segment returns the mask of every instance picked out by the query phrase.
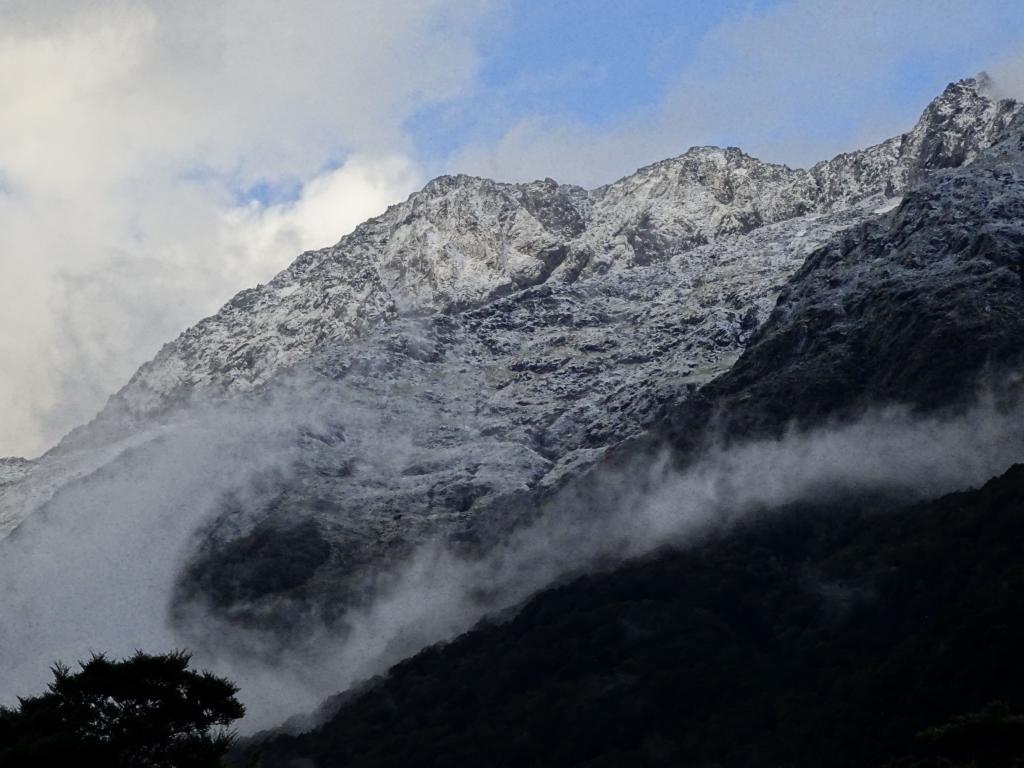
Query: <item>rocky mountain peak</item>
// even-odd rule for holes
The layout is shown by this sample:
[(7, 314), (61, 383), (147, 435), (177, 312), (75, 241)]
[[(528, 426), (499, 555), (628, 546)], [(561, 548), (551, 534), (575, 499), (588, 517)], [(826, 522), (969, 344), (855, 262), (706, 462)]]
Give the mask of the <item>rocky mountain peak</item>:
[(813, 209), (809, 198), (801, 191), (794, 193), (794, 186), (804, 174), (779, 164), (762, 162), (733, 147), (700, 146), (691, 148), (683, 154), (642, 168), (633, 174), (593, 191), (592, 223), (585, 233), (570, 245), (571, 256), (555, 275), (570, 279), (664, 261), (669, 256), (698, 247), (723, 236), (748, 232), (763, 225), (799, 216)]
[(990, 100), (996, 102), (1003, 100), (995, 96), (995, 85), (990, 75), (984, 71), (980, 71), (976, 75), (948, 83), (941, 94), (931, 101), (925, 111), (925, 116), (931, 111), (963, 111), (980, 106), (985, 107)]
[(236, 393), (261, 385), (276, 371), (294, 364), (327, 345), (362, 337), (401, 314), (461, 310), (552, 280), (564, 283), (619, 270), (658, 263), (717, 240), (804, 215), (843, 211), (874, 195), (898, 196), (925, 170), (966, 164), (1002, 136), (1021, 105), (993, 98), (986, 75), (951, 84), (925, 111), (913, 130), (865, 150), (843, 154), (806, 171), (755, 159), (736, 147), (693, 147), (680, 156), (655, 163), (611, 184), (590, 191), (548, 179), (514, 185), (466, 175), (442, 176), (330, 247), (305, 253), (266, 285), (241, 292), (213, 316), (188, 329), (135, 375), (114, 401), (133, 415), (158, 412), (200, 393)]
[(941, 95), (928, 105), (914, 129), (903, 137), (901, 154), (907, 156), (911, 182), (925, 170), (959, 166), (974, 160), (980, 152), (997, 142), (1004, 134), (1012, 119), (1021, 109), (1021, 104), (1011, 99), (999, 99), (992, 96), (992, 81), (986, 73), (948, 84)]
[[(100, 419), (36, 462), (0, 462), (0, 538), (37, 512), (100, 530), (110, 494), (126, 493), (125, 508), (155, 520), (204, 519), (200, 542), (190, 524), (181, 522), (179, 547), (192, 553), (176, 579), (172, 610), (209, 602), (241, 623), (273, 622), (283, 595), (311, 606), (338, 605), (373, 588), (382, 565), (410, 557), (425, 540), (449, 542), (459, 552), (480, 552), (504, 536), (568, 484), (586, 485), (586, 472), (664, 429), (683, 449), (712, 423), (734, 435), (775, 434), (794, 416), (816, 419), (873, 402), (950, 403), (986, 365), (1020, 361), (1022, 170), (1018, 160), (989, 168), (1004, 146), (1017, 150), (1024, 115), (1017, 109), (1004, 137), (999, 128), (1016, 105), (986, 98), (976, 86), (951, 87), (909, 133), (803, 171), (760, 161), (735, 148), (699, 147), (590, 192), (549, 179), (513, 185), (469, 176), (441, 177), (329, 247), (304, 254), (266, 285), (238, 293), (220, 312), (189, 329), (137, 373)], [(964, 138), (962, 160), (978, 151), (979, 164), (931, 173), (907, 187), (910, 170), (956, 162), (957, 137)], [(175, 410), (176, 403), (213, 394), (234, 399), (224, 407)], [(288, 582), (276, 580), (277, 567), (290, 564)]]

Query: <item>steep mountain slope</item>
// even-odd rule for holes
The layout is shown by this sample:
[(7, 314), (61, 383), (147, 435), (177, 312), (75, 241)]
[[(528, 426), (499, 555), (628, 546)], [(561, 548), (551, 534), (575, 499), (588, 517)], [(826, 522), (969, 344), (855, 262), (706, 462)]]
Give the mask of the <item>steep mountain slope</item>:
[(210, 530), (191, 574), (204, 591), (225, 605), (269, 594), (272, 575), (252, 566), (284, 531), (300, 525), (309, 540), (331, 539), (330, 556), (321, 558), (304, 590), (335, 595), (327, 603), (340, 607), (352, 586), (349, 575), (374, 580), (372, 565), (397, 560), (434, 535), (477, 549), (504, 535), (534, 508), (533, 498), (557, 489), (568, 478), (600, 461), (609, 447), (643, 432), (669, 402), (678, 402), (728, 368), (754, 328), (767, 314), (775, 293), (808, 252), (832, 232), (862, 218), (860, 210), (778, 224), (701, 247), (658, 265), (569, 283), (539, 285), (473, 310), (422, 317), (403, 316), (359, 342), (318, 353), (289, 372), (295, 395), (273, 388), (274, 396), (339, 404), (324, 427), (308, 437), (302, 456), (287, 479), (269, 488), (262, 503), (227, 507)]
[[(316, 353), (345, 355), (357, 340), (386, 339), (389, 324), (436, 312), (457, 318), (467, 311), (507, 311), (498, 299), (536, 285), (550, 286), (554, 303), (569, 295), (563, 285), (581, 283), (578, 294), (563, 303), (562, 311), (576, 311), (615, 284), (587, 288), (588, 278), (650, 266), (631, 280), (636, 289), (611, 309), (648, 326), (634, 334), (641, 349), (677, 350), (673, 356), (645, 367), (628, 354), (624, 368), (612, 358), (598, 365), (620, 370), (606, 386), (620, 391), (638, 381), (665, 378), (647, 388), (665, 393), (680, 390), (680, 379), (696, 385), (728, 366), (787, 278), (796, 269), (809, 248), (824, 241), (835, 230), (871, 216), (871, 196), (897, 194), (928, 169), (966, 163), (1003, 134), (1020, 105), (988, 98), (985, 79), (955, 83), (930, 105), (913, 131), (869, 149), (840, 156), (804, 171), (763, 163), (733, 149), (699, 148), (649, 167), (609, 186), (590, 191), (546, 181), (516, 186), (466, 177), (442, 177), (329, 248), (304, 254), (265, 286), (241, 292), (219, 312), (184, 333), (138, 372), (92, 423), (73, 432), (44, 459), (18, 469), (23, 481), (8, 484), (0, 496), (0, 532), (9, 531), (62, 487), (128, 450), (158, 424), (180, 418), (182, 406), (264, 388), (277, 372), (309, 362)], [(527, 323), (501, 354), (522, 360), (494, 360), (495, 365), (535, 368), (536, 343), (522, 343), (530, 329)], [(589, 390), (592, 365), (579, 363), (557, 374), (565, 393)], [(649, 405), (641, 403), (639, 420), (604, 430), (617, 438), (644, 428)], [(598, 401), (589, 405), (593, 421), (617, 417)], [(557, 444), (542, 452), (544, 459), (572, 463)], [(509, 402), (529, 401), (534, 384), (519, 398), (513, 376)], [(683, 254), (720, 240), (723, 246), (684, 259)], [(542, 403), (543, 419), (557, 421), (556, 406)], [(703, 333), (706, 350), (683, 359)], [(657, 295), (664, 302), (647, 317), (647, 302)], [(686, 326), (691, 342), (680, 339), (671, 324)], [(767, 224), (784, 221), (793, 226), (760, 230)], [(687, 319), (657, 320), (658, 312)], [(466, 350), (446, 351), (453, 361)], [(581, 336), (575, 347), (592, 344)]]
[(912, 187), (895, 210), (844, 234), (811, 255), (782, 293), (768, 321), (756, 333), (748, 349), (731, 370), (673, 413), (675, 441), (682, 446), (713, 419), (720, 434), (747, 437), (758, 434), (777, 434), (790, 423), (812, 424), (828, 417), (850, 416), (871, 403), (901, 401), (932, 409), (959, 405), (985, 389), (990, 396), (1018, 386), (1024, 359), (1024, 121), (1018, 115), (1000, 144), (981, 153), (971, 166), (934, 172)]
[(695, 148), (683, 155), (645, 168), (613, 184), (591, 191), (547, 181), (516, 185), (463, 176), (438, 178), (407, 200), (361, 226), (333, 247), (306, 253), (265, 286), (240, 293), (217, 314), (184, 333), (134, 376), (114, 400), (134, 415), (158, 410), (206, 391), (244, 391), (321, 347), (359, 337), (400, 312), (459, 309), (556, 277), (571, 280), (612, 269), (654, 263), (719, 238), (810, 213), (841, 209), (876, 194), (899, 195), (926, 170), (963, 165), (1000, 137), (1021, 106), (1012, 101), (988, 99), (985, 78), (954, 83), (927, 108), (913, 131), (874, 147), (840, 156), (804, 172), (756, 160), (735, 149)]
[(1024, 707), (1024, 663), (1018, 650), (1024, 639), (1024, 573), (1017, 544), (1024, 533), (1024, 466), (1019, 465), (982, 488), (906, 508), (876, 498), (804, 505), (778, 512), (684, 551), (668, 551), (608, 573), (589, 576), (541, 593), (505, 623), (487, 623), (448, 644), (434, 647), (327, 705), (328, 720), (306, 734), (273, 736), (255, 749), (264, 768), (299, 764), (361, 766), (435, 765), (548, 766), (764, 765), (841, 766), (882, 765), (926, 747), (914, 736), (926, 727), (1000, 698), (1019, 711)]
[[(442, 177), (329, 248), (305, 254), (269, 283), (238, 295), (218, 313), (187, 331), (138, 372), (101, 414), (36, 463), (7, 463), (0, 491), (0, 534), (14, 529), (35, 512), (40, 523), (76, 514), (81, 498), (119, 503), (104, 485), (129, 484), (142, 464), (162, 463), (158, 505), (204, 525), (172, 537), (186, 561), (174, 589), (174, 617), (200, 604), (236, 622), (305, 632), (295, 617), (296, 604), (329, 621), (418, 545), (437, 538), (460, 551), (479, 552), (540, 511), (556, 492), (643, 441), (666, 430), (680, 445), (705, 435), (714, 415), (727, 407), (740, 433), (763, 422), (778, 430), (792, 416), (818, 417), (877, 396), (903, 400), (942, 390), (944, 401), (964, 395), (987, 360), (1013, 364), (1022, 315), (1016, 240), (1021, 224), (1019, 159), (1008, 142), (1020, 140), (1020, 105), (987, 98), (984, 81), (970, 80), (949, 86), (910, 133), (803, 171), (760, 162), (735, 149), (697, 148), (592, 192), (547, 181), (515, 186), (466, 177)], [(180, 453), (200, 436), (220, 466), (218, 478), (196, 492)], [(977, 352), (947, 382), (948, 344), (974, 344)], [(933, 353), (901, 378), (896, 375), (921, 336)], [(219, 407), (252, 445), (209, 428)], [(910, 313), (890, 312), (912, 298)]]
[[(404, 319), (358, 344), (317, 356), (292, 372), (312, 372), (325, 400), (360, 404), (387, 403), (388, 420), (338, 430), (258, 509), (232, 507), (217, 520), (186, 575), (181, 594), (188, 601), (205, 593), (223, 608), (244, 603), (247, 618), (277, 610), (275, 580), (258, 562), (277, 562), (275, 539), (296, 525), (318, 553), (301, 585), (291, 585), (289, 594), (337, 606), (377, 575), (375, 566), (398, 558), (437, 535), (458, 547), (487, 548), (520, 520), (538, 514), (566, 481), (587, 486), (612, 447), (617, 461), (636, 453), (629, 442), (649, 432), (657, 442), (666, 432), (678, 445), (701, 443), (711, 427), (739, 437), (780, 431), (792, 420), (852, 414), (855, 406), (888, 401), (936, 405), (971, 400), (978, 376), (991, 366), (1007, 371), (1024, 361), (1024, 322), (1018, 242), (1024, 232), (1019, 158), (1009, 148), (1022, 134), (1019, 121), (1002, 127), (1003, 146), (975, 152), (975, 165), (923, 175), (894, 211), (875, 215), (878, 199), (828, 215), (810, 214), (697, 246), (666, 234), (676, 255), (637, 265), (640, 240), (608, 262), (587, 261), (572, 283), (554, 280), (479, 307), (418, 320)], [(900, 140), (943, 165), (964, 157), (958, 135), (933, 128)], [(748, 162), (741, 153), (699, 150), (666, 164), (690, 180), (703, 174), (701, 163)], [(678, 189), (704, 201), (706, 186), (660, 184), (678, 225), (687, 209)], [(768, 322), (761, 324), (780, 284), (803, 259), (802, 246), (824, 241), (784, 291)], [(387, 466), (368, 460), (374, 444), (403, 445), (400, 457), (390, 448)], [(651, 193), (650, 168), (619, 184)], [(796, 172), (772, 169), (772, 183), (792, 184)], [(587, 238), (615, 217), (597, 216)], [(950, 111), (937, 102), (928, 113), (948, 116)], [(753, 332), (753, 346), (731, 365)], [(963, 84), (943, 94), (963, 98)], [(983, 114), (1012, 114), (1005, 106)], [(663, 218), (657, 232), (674, 231)], [(951, 360), (949, 348), (967, 350)]]

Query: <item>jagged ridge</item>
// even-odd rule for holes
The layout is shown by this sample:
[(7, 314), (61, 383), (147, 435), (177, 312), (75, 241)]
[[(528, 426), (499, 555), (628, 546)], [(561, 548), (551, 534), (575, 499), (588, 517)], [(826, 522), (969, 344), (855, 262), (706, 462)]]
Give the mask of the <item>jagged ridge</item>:
[(186, 332), (137, 373), (94, 424), (84, 428), (3, 490), (3, 525), (8, 530), (76, 480), (114, 462), (135, 441), (147, 440), (146, 421), (200, 396), (251, 392), (292, 402), (296, 413), (334, 403), (337, 412), (319, 432), (299, 436), (297, 461), (287, 480), (272, 486), (257, 505), (225, 506), (210, 530), (181, 594), (192, 597), (197, 585), (227, 606), (235, 597), (261, 598), (260, 574), (217, 566), (266, 525), (305, 531), (317, 560), (294, 589), (314, 600), (345, 593), (372, 564), (399, 555), (431, 535), (486, 544), (491, 529), (506, 530), (528, 507), (523, 497), (557, 487), (599, 461), (611, 447), (648, 429), (662, 412), (728, 370), (770, 310), (778, 292), (810, 253), (837, 232), (873, 219), (884, 194), (900, 193), (928, 170), (971, 160), (1005, 133), (1020, 105), (986, 98), (983, 81), (971, 80), (948, 86), (910, 133), (803, 171), (760, 162), (735, 149), (697, 148), (592, 192), (546, 180), (518, 186), (467, 177), (442, 177), (329, 248), (305, 254), (265, 286), (240, 293), (217, 314)]
[(810, 213), (837, 210), (876, 194), (899, 195), (925, 171), (968, 163), (1001, 135), (1020, 106), (1013, 101), (988, 99), (986, 77), (953, 83), (926, 110), (912, 131), (867, 149), (839, 156), (805, 171), (760, 161), (735, 148), (694, 147), (682, 156), (651, 165), (615, 183), (590, 191), (548, 180), (517, 185), (464, 176), (436, 178), (420, 192), (364, 224), (330, 248), (306, 253), (266, 285), (237, 294), (218, 314), (189, 329), (140, 370), (114, 400), (134, 415), (158, 411), (201, 392), (246, 391), (322, 346), (359, 337), (402, 312), (445, 310), (473, 305), (549, 279), (576, 280), (607, 271), (652, 263), (720, 238)]

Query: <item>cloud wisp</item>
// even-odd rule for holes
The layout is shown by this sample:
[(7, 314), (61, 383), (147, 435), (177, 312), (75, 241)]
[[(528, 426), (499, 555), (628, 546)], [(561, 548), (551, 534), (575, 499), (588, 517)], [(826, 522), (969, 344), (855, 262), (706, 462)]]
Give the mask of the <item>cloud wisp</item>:
[[(840, 500), (859, 493), (882, 493), (902, 504), (980, 485), (1024, 459), (1024, 412), (1005, 413), (986, 403), (957, 418), (920, 418), (899, 407), (871, 412), (855, 423), (791, 434), (780, 440), (752, 442), (710, 452), (680, 472), (668, 458), (614, 470), (594, 478), (585, 497), (564, 494), (534, 523), (513, 533), (505, 543), (477, 559), (458, 557), (442, 546), (426, 543), (414, 557), (382, 577), (380, 594), (370, 606), (352, 611), (338, 628), (323, 628), (279, 662), (278, 689), (289, 691), (291, 703), (308, 702), (307, 711), (327, 696), (377, 674), (428, 645), (458, 636), (486, 616), (500, 613), (564, 578), (615, 565), (666, 547), (680, 547), (796, 502)], [(255, 711), (270, 712), (274, 705), (253, 689)], [(210, 637), (211, 623), (195, 635)], [(243, 675), (243, 668), (228, 660), (231, 670)]]
[[(343, 411), (311, 390), (297, 407), (294, 397), (265, 400), (261, 408), (231, 404), (199, 409), (177, 423), (152, 428), (116, 461), (66, 488), (3, 545), (0, 574), (0, 690), (8, 697), (40, 690), (54, 659), (70, 661), (95, 650), (123, 656), (138, 648), (155, 651), (186, 645), (196, 651), (197, 662), (238, 680), (250, 713), (243, 727), (249, 731), (278, 724), (290, 715), (314, 709), (324, 698), (374, 674), (423, 647), (465, 631), (484, 616), (505, 610), (559, 579), (643, 555), (665, 546), (680, 546), (791, 502), (880, 490), (911, 500), (980, 484), (1024, 457), (1024, 413), (982, 405), (955, 419), (918, 418), (899, 408), (874, 412), (853, 423), (708, 452), (682, 471), (667, 460), (645, 462), (597, 475), (587, 496), (563, 494), (535, 522), (510, 534), (505, 543), (476, 558), (458, 556), (437, 542), (425, 542), (413, 557), (400, 564), (384, 564), (375, 598), (330, 626), (305, 612), (292, 617), (305, 626), (304, 641), (281, 650), (280, 639), (226, 623), (199, 610), (184, 625), (171, 617), (177, 581), (200, 531), (216, 517), (226, 497), (258, 493), (259, 477), (287, 478), (298, 460), (302, 432), (375, 415)], [(375, 445), (384, 463), (392, 445)]]

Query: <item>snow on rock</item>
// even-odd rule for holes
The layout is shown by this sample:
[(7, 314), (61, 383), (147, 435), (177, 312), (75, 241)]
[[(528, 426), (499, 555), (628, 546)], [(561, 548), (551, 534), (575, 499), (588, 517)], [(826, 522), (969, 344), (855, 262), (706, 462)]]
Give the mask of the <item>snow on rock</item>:
[(25, 459), (18, 457), (0, 458), (0, 487), (20, 480), (26, 476), (33, 466), (31, 462)]
[(268, 482), (260, 502), (224, 503), (182, 583), (183, 600), (197, 590), (226, 605), (242, 599), (258, 619), (261, 592), (223, 564), (243, 561), (229, 553), (259, 524), (294, 525), (310, 520), (327, 548), (315, 576), (293, 588), (311, 595), (341, 592), (377, 561), (393, 558), (431, 535), (476, 546), (513, 524), (524, 496), (556, 487), (601, 459), (610, 448), (650, 427), (663, 411), (730, 369), (806, 257), (838, 234), (869, 223), (932, 169), (963, 165), (1004, 136), (1020, 105), (987, 97), (984, 77), (950, 85), (909, 133), (803, 170), (765, 163), (732, 148), (699, 147), (593, 191), (545, 180), (510, 185), (466, 176), (441, 177), (328, 248), (307, 252), (267, 284), (241, 292), (213, 316), (190, 328), (139, 370), (94, 422), (80, 428), (38, 461), (0, 463), (0, 536), (84, 477), (94, 477), (138, 442), (189, 428), (190, 405), (224, 399), (254, 409), (271, 400), (287, 414), (316, 415), (294, 435), (298, 455), (287, 475)]
[(664, 262), (667, 257), (721, 238), (811, 213), (842, 209), (873, 195), (897, 196), (925, 169), (962, 165), (996, 140), (1020, 106), (1014, 101), (989, 99), (985, 76), (952, 84), (926, 110), (912, 131), (865, 150), (841, 155), (805, 171), (763, 162), (732, 148), (698, 147), (592, 192), (548, 180), (522, 184), (506, 184), (465, 176), (443, 176), (328, 248), (305, 253), (266, 285), (240, 292), (216, 314), (186, 331), (137, 372), (110, 407), (136, 415), (156, 413), (198, 396), (245, 392), (323, 347), (361, 337), (405, 312), (447, 310), (473, 306), (552, 279), (571, 281), (602, 272)]
[(1024, 114), (1018, 112), (1003, 141), (975, 156), (971, 165), (935, 170), (910, 187), (898, 205), (846, 232), (812, 253), (781, 294), (772, 312), (735, 365), (700, 394), (675, 408), (666, 431), (675, 433), (677, 447), (692, 447), (691, 437), (712, 417), (721, 438), (749, 438), (753, 435), (777, 435), (796, 424), (805, 426), (855, 415), (873, 404), (895, 402), (930, 411), (953, 409), (973, 401), (981, 391), (987, 401), (1010, 400), (1019, 391), (1024, 358)]
[(374, 565), (400, 558), (426, 539), (440, 538), (457, 547), (479, 548), (498, 539), (529, 511), (528, 497), (553, 490), (602, 459), (610, 448), (654, 425), (666, 404), (677, 402), (728, 369), (772, 306), (776, 294), (813, 249), (848, 227), (863, 221), (868, 206), (783, 222), (676, 254), (657, 264), (567, 282), (551, 280), (467, 310), (401, 316), (362, 339), (323, 349), (267, 385), (262, 394), (298, 412), (309, 412), (308, 402), (335, 404), (323, 428), (305, 437), (301, 457), (258, 505), (226, 504), (185, 580), (185, 594), (197, 589), (226, 607), (243, 595), (251, 620), (275, 605), (252, 600), (249, 572), (224, 565), (244, 561), (237, 553), (252, 546), (241, 530), (312, 520), (330, 544), (331, 554), (305, 589), (336, 606), (375, 574)]

